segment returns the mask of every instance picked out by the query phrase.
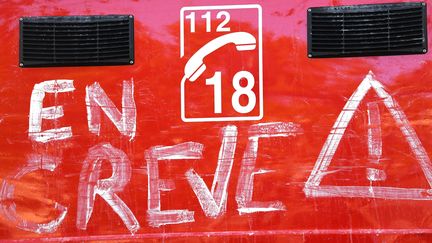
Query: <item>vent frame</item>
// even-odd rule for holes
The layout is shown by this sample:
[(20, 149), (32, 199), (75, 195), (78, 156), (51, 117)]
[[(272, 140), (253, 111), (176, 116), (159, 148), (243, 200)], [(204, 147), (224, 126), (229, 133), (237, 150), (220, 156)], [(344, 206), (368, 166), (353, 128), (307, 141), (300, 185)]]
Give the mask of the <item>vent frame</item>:
[[(66, 16), (28, 16), (19, 18), (19, 66), (24, 68), (27, 67), (62, 67), (85, 66), (101, 66), (124, 65), (131, 65), (135, 63), (134, 48), (134, 16), (129, 14), (127, 15), (88, 15)], [(35, 57), (32, 61), (26, 56), (30, 53), (26, 49), (30, 44), (23, 43), (29, 39), (25, 29), (28, 25), (33, 25), (33, 28), (37, 29), (40, 46), (45, 46), (52, 49), (52, 53), (53, 57)], [(118, 24), (118, 28), (122, 30), (118, 36), (122, 41), (117, 43), (123, 43), (121, 55), (109, 57), (104, 56), (102, 49), (112, 49), (119, 48), (119, 46), (110, 46), (116, 42), (110, 39), (110, 32), (116, 31), (109, 28), (111, 24)], [(65, 28), (61, 32), (72, 35), (75, 39), (77, 43), (65, 44), (55, 40), (55, 35), (60, 32), (55, 28)], [(62, 55), (63, 59), (56, 57), (56, 47), (62, 44), (64, 53), (58, 55)], [(85, 30), (80, 28), (96, 28), (97, 34), (89, 30)], [(107, 45), (104, 47), (98, 46), (100, 41), (106, 41), (106, 43), (100, 45)], [(81, 54), (86, 54), (88, 58), (80, 58)], [(78, 43), (81, 41), (87, 41), (90, 43)], [(95, 56), (91, 56), (90, 51), (93, 51)], [(72, 52), (69, 57), (65, 52)], [(44, 28), (48, 29), (53, 28), (48, 31), (43, 31)], [(118, 50), (113, 53), (121, 53)], [(36, 27), (38, 25), (42, 26), (40, 28)], [(106, 28), (100, 28), (100, 25)], [(88, 53), (84, 53), (87, 49)], [(53, 37), (53, 40), (48, 38)], [(106, 33), (100, 34), (105, 31)]]
[[(309, 58), (320, 58), (343, 57), (390, 56), (397, 55), (424, 54), (428, 52), (427, 23), (427, 7), (425, 2), (404, 2), (400, 3), (370, 4), (323, 7), (312, 7), (307, 10), (307, 53)], [(336, 15), (353, 14), (372, 14), (385, 11), (392, 11), (411, 10), (421, 12), (421, 24), (422, 42), (420, 46), (413, 48), (386, 50), (368, 50), (364, 47), (364, 51), (360, 51), (356, 50), (352, 52), (347, 52), (341, 47), (342, 51), (338, 52), (334, 51), (333, 53), (329, 52), (317, 51), (314, 49), (313, 40), (314, 31), (313, 30), (312, 17), (316, 14), (332, 14)], [(340, 34), (344, 43), (344, 34)], [(389, 36), (388, 38), (387, 46), (391, 41)], [(345, 17), (342, 17), (342, 22), (343, 22)], [(369, 35), (379, 34), (377, 33), (373, 33)], [(371, 18), (380, 18), (375, 16)], [(345, 26), (342, 24), (342, 30)], [(363, 40), (367, 42), (367, 38)], [(417, 8), (419, 10), (412, 10)], [(391, 20), (387, 20), (388, 23)], [(388, 34), (390, 36), (390, 30)], [(387, 28), (388, 31), (390, 27)]]

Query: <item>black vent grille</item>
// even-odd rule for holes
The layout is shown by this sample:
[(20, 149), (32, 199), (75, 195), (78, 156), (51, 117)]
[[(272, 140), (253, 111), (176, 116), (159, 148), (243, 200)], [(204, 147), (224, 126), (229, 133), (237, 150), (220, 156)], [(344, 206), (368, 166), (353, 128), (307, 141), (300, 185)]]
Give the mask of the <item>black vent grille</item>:
[(127, 15), (108, 15), (106, 16), (74, 16), (52, 17), (28, 17), (20, 18), (20, 67), (70, 66), (107, 65), (134, 64), (133, 16)]
[(423, 3), (416, 2), (412, 3), (382, 4), (332, 7), (321, 7), (308, 9), (308, 57), (338, 57), (359, 56), (392, 55), (426, 53), (427, 49), (426, 5)]

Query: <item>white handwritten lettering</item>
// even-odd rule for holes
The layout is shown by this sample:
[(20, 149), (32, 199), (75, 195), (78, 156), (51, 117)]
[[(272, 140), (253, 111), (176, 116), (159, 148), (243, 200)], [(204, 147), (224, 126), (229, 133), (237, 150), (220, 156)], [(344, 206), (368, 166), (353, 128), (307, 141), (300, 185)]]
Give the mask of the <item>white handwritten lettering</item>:
[[(146, 151), (145, 156), (147, 163), (148, 187), (148, 205), (147, 218), (150, 226), (157, 227), (169, 224), (177, 224), (189, 222), (194, 222), (194, 212), (187, 210), (161, 210), (160, 191), (172, 190), (174, 187), (172, 180), (167, 183), (166, 179), (161, 182), (159, 178), (159, 173), (158, 160), (177, 160), (198, 159), (202, 158), (203, 145), (198, 143), (191, 142), (187, 142), (171, 146), (155, 146)], [(165, 185), (170, 185), (169, 188), (164, 188)]]
[(219, 152), (218, 162), (213, 182), (212, 187), (210, 192), (202, 178), (192, 169), (188, 170), (186, 173), (186, 177), (193, 190), (195, 193), (206, 216), (214, 218), (224, 213), (226, 209), (227, 189), (232, 168), (234, 159), (234, 155), (237, 141), (237, 130), (236, 126), (227, 126), (222, 129), (222, 143)]
[(64, 116), (63, 107), (61, 106), (43, 107), (43, 101), (46, 93), (54, 94), (57, 99), (58, 93), (70, 92), (74, 91), (73, 80), (64, 80), (60, 79), (58, 80), (51, 80), (42, 82), (34, 85), (30, 102), (29, 125), (29, 131), (28, 129), (29, 138), (34, 141), (45, 143), (56, 140), (63, 140), (72, 137), (72, 131), (71, 127), (65, 127), (50, 129), (42, 131), (42, 119), (54, 120)]
[(117, 109), (112, 101), (108, 97), (97, 81), (91, 85), (86, 87), (86, 96), (87, 116), (89, 131), (98, 135), (100, 134), (101, 120), (101, 111), (103, 111), (116, 127), (122, 135), (128, 136), (131, 140), (135, 137), (136, 131), (136, 105), (134, 99), (134, 86), (133, 81), (123, 81), (122, 108), (122, 113)]
[[(77, 219), (76, 224), (77, 228), (85, 230), (92, 213), (96, 194), (99, 194), (110, 206), (114, 211), (122, 220), (128, 229), (133, 233), (137, 231), (140, 227), (139, 223), (129, 208), (115, 192), (121, 192), (128, 183), (131, 176), (131, 167), (130, 162), (125, 153), (119, 149), (117, 149), (107, 143), (103, 143), (90, 148), (88, 155), (83, 163), (83, 167), (80, 175), (80, 179), (78, 191), (78, 200)], [(107, 160), (111, 163), (112, 169), (112, 177), (105, 179), (99, 179), (103, 159)]]
[[(16, 204), (13, 202), (15, 186), (7, 181), (18, 180), (29, 173), (40, 170), (54, 171), (60, 163), (60, 158), (41, 154), (30, 154), (27, 159), (27, 165), (20, 169), (18, 171), (14, 176), (7, 177), (3, 182), (0, 191), (0, 199), (2, 203), (0, 205), (0, 212), (11, 222), (16, 225), (16, 227), (20, 229), (37, 233), (51, 233), (56, 231), (65, 218), (68, 208), (58, 203), (54, 205), (55, 209), (59, 211), (59, 216), (55, 219), (47, 223), (35, 223), (24, 219), (17, 214), (16, 209)], [(7, 201), (13, 201), (10, 203)]]

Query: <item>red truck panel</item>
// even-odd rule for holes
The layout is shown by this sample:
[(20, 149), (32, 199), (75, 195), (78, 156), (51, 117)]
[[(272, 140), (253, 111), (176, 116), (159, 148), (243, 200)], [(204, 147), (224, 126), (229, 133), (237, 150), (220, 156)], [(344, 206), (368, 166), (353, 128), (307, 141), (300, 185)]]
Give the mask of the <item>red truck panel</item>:
[[(0, 68), (0, 175), (1, 179), (0, 240), (56, 241), (169, 239), (175, 241), (230, 241), (245, 240), (268, 241), (343, 242), (348, 241), (429, 242), (432, 223), (432, 165), (430, 159), (432, 151), (432, 133), (431, 54), (341, 58), (308, 58), (307, 53), (307, 9), (313, 7), (396, 2), (379, 0), (345, 1), (224, 1), (43, 1), (27, 0), (23, 1), (3, 1), (0, 6), (1, 63)], [(108, 66), (23, 68), (19, 66), (19, 18), (28, 16), (105, 15), (109, 14), (134, 15), (134, 65)], [(244, 33), (237, 43), (224, 40), (220, 47), (203, 54), (206, 68), (195, 83), (185, 78), (185, 66), (199, 48), (226, 33)], [(217, 84), (222, 84), (220, 104), (215, 101)], [(191, 12), (195, 13), (195, 33), (191, 29)], [(206, 12), (210, 12), (210, 32), (207, 28)], [(183, 84), (185, 104), (181, 104)], [(217, 6), (199, 9), (192, 6)], [(218, 113), (217, 103), (223, 109)]]

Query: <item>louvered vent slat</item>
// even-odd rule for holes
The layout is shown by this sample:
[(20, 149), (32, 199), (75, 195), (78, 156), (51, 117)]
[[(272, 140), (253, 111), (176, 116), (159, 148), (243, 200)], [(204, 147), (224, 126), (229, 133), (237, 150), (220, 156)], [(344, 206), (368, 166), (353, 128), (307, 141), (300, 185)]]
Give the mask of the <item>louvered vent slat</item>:
[(112, 65), (133, 64), (134, 60), (133, 45), (134, 45), (133, 34), (133, 17), (129, 15), (108, 15), (106, 16), (75, 16), (53, 17), (25, 17), (20, 19), (20, 66), (25, 67), (73, 66), (102, 65)]
[(308, 11), (308, 57), (337, 57), (360, 56), (389, 55), (412, 54), (427, 53), (426, 3), (416, 2), (414, 3), (377, 4), (331, 7), (324, 7), (310, 8)]

